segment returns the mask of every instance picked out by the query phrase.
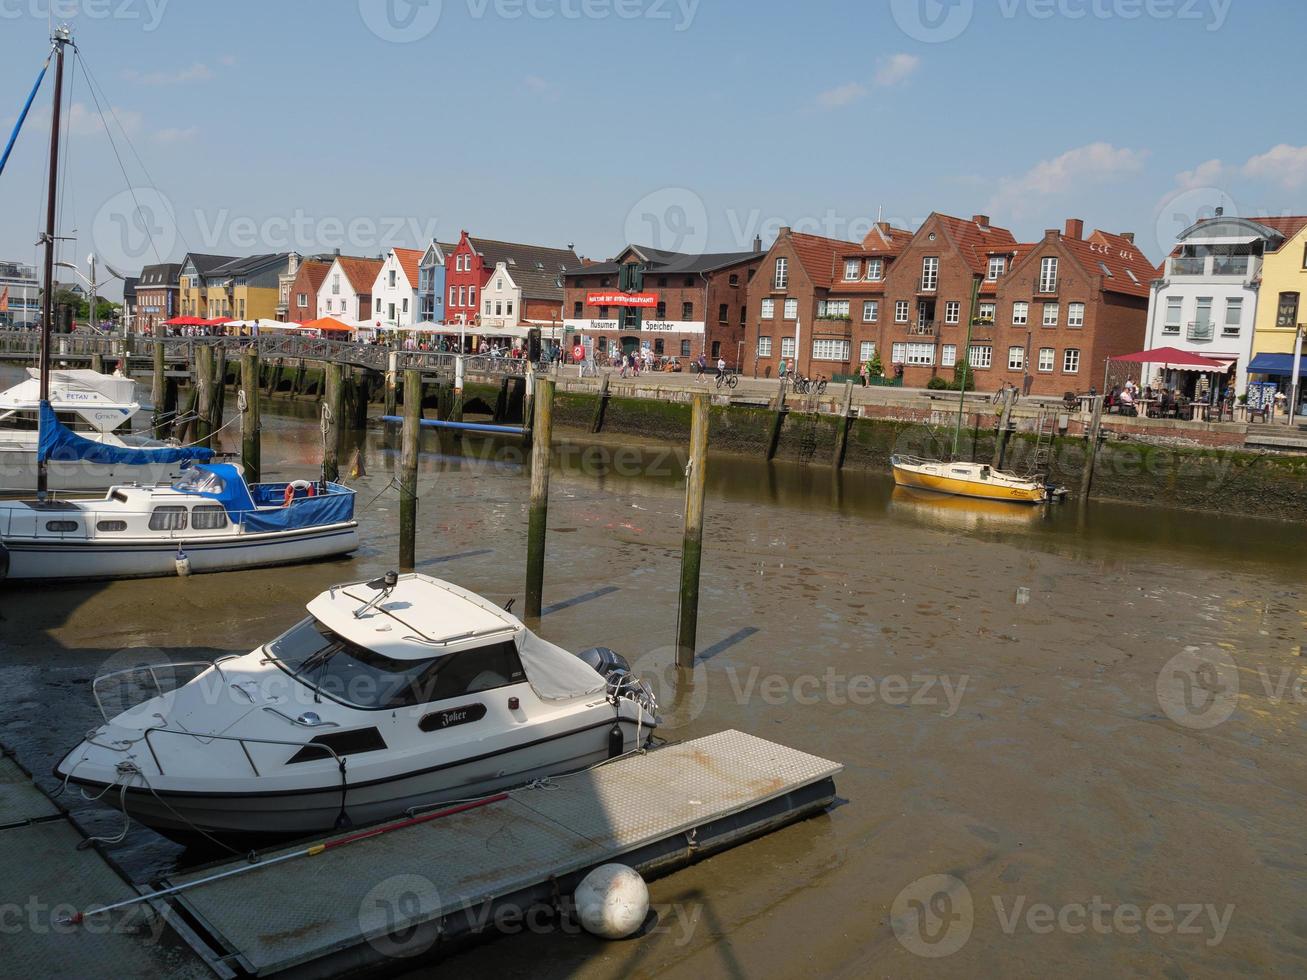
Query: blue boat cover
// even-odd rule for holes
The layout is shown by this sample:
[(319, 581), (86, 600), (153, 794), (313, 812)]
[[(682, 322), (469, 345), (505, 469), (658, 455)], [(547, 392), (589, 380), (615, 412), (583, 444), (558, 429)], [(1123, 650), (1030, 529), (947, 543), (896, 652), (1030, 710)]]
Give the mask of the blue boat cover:
[(296, 497), (289, 505), (283, 505), (287, 483), (264, 483), (247, 486), (239, 469), (231, 463), (211, 463), (195, 466), (196, 470), (217, 477), (218, 489), (189, 491), (222, 503), (233, 523), (243, 523), (247, 532), (260, 532), (296, 530), (348, 522), (353, 518), (355, 492), (341, 485), (328, 482), (326, 494)]
[(49, 403), (43, 400), (40, 405), (39, 424), (38, 462), (83, 460), (101, 464), (125, 464), (132, 465), (165, 464), (211, 459), (214, 454), (213, 450), (201, 447), (176, 447), (142, 448), (114, 446), (88, 439), (69, 429), (60, 422)]

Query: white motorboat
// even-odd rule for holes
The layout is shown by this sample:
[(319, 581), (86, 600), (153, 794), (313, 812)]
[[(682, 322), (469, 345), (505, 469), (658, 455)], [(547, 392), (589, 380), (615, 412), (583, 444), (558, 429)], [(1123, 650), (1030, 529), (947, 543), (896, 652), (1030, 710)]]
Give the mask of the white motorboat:
[[(181, 463), (161, 461), (153, 450), (175, 447), (177, 443), (156, 440), (132, 432), (132, 420), (143, 408), (137, 397), (135, 382), (128, 378), (83, 369), (50, 371), (50, 403), (58, 421), (81, 437), (106, 448), (103, 458), (50, 459), (48, 466), (49, 489), (71, 491), (103, 490), (120, 482), (168, 482), (180, 473)], [(29, 378), (0, 393), (0, 492), (29, 492), (36, 483), (40, 408), (40, 382), (38, 369), (28, 369)], [(200, 450), (189, 455), (173, 453), (188, 458), (206, 458), (213, 454)]]
[(335, 587), (308, 602), (308, 617), (249, 654), (221, 658), (188, 682), (168, 690), (158, 669), (123, 671), (95, 679), (97, 703), (125, 677), (149, 677), (157, 695), (107, 720), (56, 765), (57, 777), (167, 835), (187, 841), (200, 832), (224, 841), (240, 835), (301, 835), (381, 820), (433, 804), (476, 797), (552, 775), (576, 771), (645, 746), (656, 724), (656, 705), (648, 687), (631, 676), (622, 658), (600, 647), (577, 656), (535, 635), (509, 612), (462, 588), (422, 574), (388, 575), (381, 579)]
[(128, 578), (220, 571), (302, 562), (346, 554), (358, 548), (358, 529), (354, 515), (355, 491), (336, 483), (303, 481), (246, 484), (239, 467), (228, 463), (196, 464), (169, 484), (115, 486), (101, 499), (0, 501), (0, 579), (29, 580)]

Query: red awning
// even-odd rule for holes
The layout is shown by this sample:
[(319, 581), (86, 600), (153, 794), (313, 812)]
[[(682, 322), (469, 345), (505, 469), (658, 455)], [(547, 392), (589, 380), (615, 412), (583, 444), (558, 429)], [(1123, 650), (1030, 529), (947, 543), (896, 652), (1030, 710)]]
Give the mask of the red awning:
[(1172, 369), (1223, 372), (1228, 368), (1225, 363), (1191, 352), (1185, 351), (1172, 347), (1163, 347), (1111, 358), (1111, 360), (1135, 363), (1161, 363)]

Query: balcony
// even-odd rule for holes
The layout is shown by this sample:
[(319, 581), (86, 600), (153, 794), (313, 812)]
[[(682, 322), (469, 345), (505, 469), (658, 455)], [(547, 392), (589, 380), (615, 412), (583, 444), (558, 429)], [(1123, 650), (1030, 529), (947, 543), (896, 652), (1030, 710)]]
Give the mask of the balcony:
[(1194, 321), (1189, 323), (1186, 332), (1186, 339), (1192, 342), (1203, 342), (1213, 340), (1214, 328), (1213, 321), (1209, 320)]
[(1201, 276), (1206, 275), (1206, 257), (1174, 257), (1169, 260), (1169, 275), (1174, 276)]
[(932, 320), (919, 320), (916, 322), (908, 325), (907, 332), (910, 336), (928, 336), (932, 337), (936, 336), (936, 321)]
[(916, 282), (916, 293), (928, 293), (932, 294), (936, 292), (938, 287), (938, 277), (928, 279), (924, 277), (919, 277)]
[(1059, 294), (1060, 280), (1054, 279), (1052, 280), (1044, 280), (1035, 282), (1034, 293), (1037, 296), (1055, 296)]
[(1224, 256), (1218, 255), (1213, 257), (1212, 276), (1222, 276), (1243, 277), (1247, 275), (1250, 267), (1249, 256), (1245, 255)]

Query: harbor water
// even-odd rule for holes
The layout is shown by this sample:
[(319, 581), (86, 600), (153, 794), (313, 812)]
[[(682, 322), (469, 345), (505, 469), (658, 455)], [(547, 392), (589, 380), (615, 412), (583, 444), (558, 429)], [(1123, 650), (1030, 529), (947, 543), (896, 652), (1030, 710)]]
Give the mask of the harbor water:
[[(560, 432), (551, 486), (542, 635), (568, 648), (611, 646), (655, 681), (671, 740), (736, 728), (845, 764), (834, 809), (650, 884), (657, 922), (641, 939), (611, 944), (531, 916), (500, 924), (512, 936), (455, 953), (446, 969), (512, 977), (976, 976), (1039, 973), (1054, 961), (1072, 975), (1206, 976), (1307, 971), (1307, 866), (1300, 833), (1307, 769), (1301, 750), (1307, 695), (1301, 652), (1307, 619), (1301, 583), (1307, 563), (1300, 526), (1217, 515), (1108, 504), (1027, 509), (902, 493), (885, 476), (714, 455), (709, 466), (697, 669), (678, 681), (672, 671), (684, 490), (684, 448)], [(292, 568), (109, 583), (4, 587), (0, 595), (0, 738), (50, 791), (52, 765), (99, 722), (89, 683), (98, 673), (155, 657), (182, 659), (248, 650), (286, 629), (320, 590), (395, 568), (398, 549), (397, 435), (370, 428), (361, 444), (364, 474), (354, 477), (363, 545), (354, 558)], [(528, 475), (515, 445), (425, 433), (419, 481), (418, 570), (520, 606), (524, 580)], [(264, 478), (312, 477), (322, 454), (315, 405), (274, 399), (263, 420)], [(138, 881), (197, 858), (135, 826), (109, 852)], [(93, 833), (117, 837), (123, 818), (71, 789), (60, 798)], [(383, 882), (359, 880), (360, 901)], [(239, 446), (234, 426), (223, 433), (224, 449)]]

